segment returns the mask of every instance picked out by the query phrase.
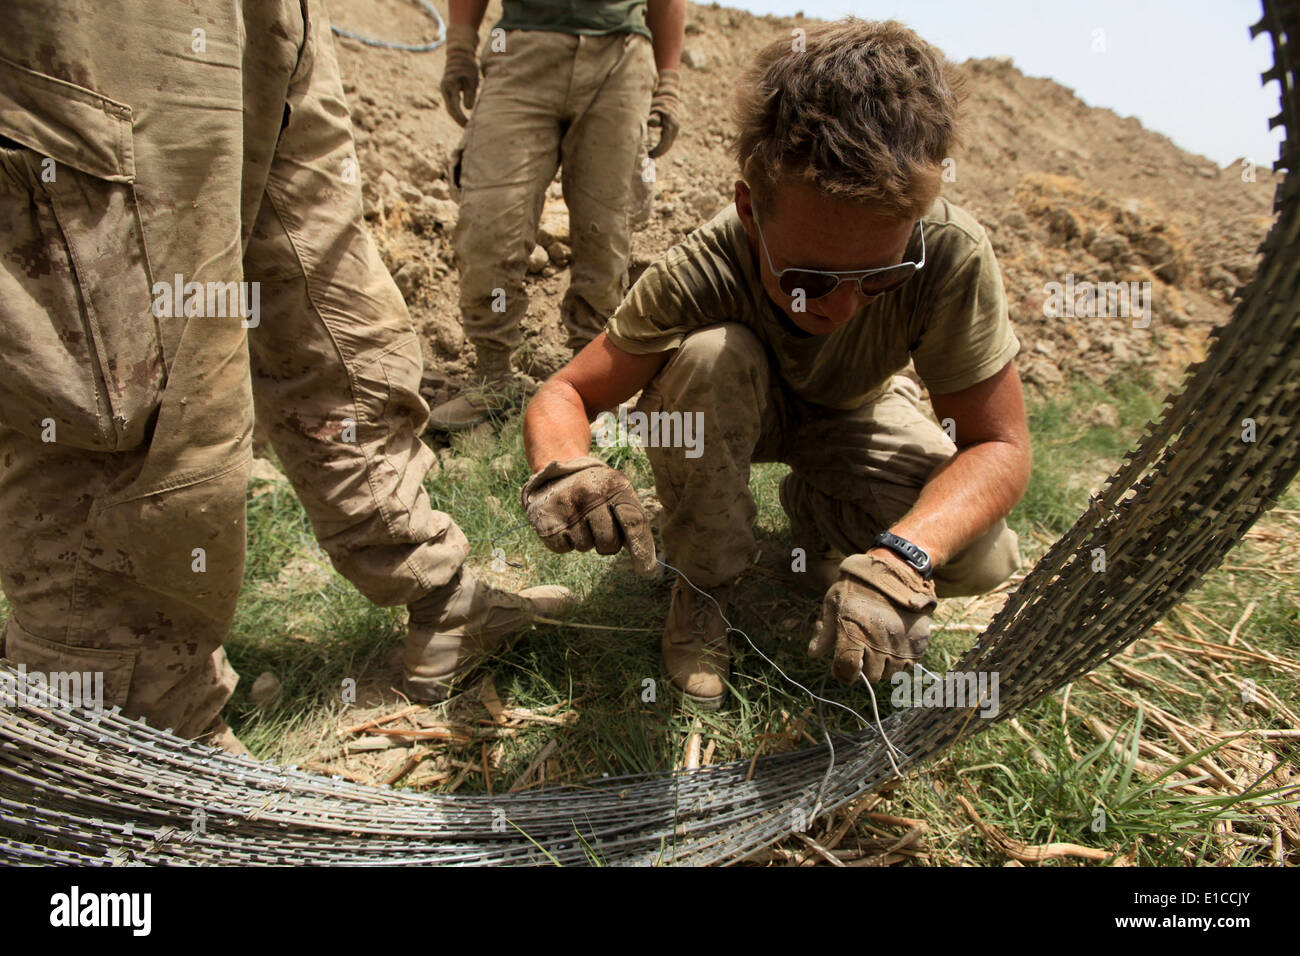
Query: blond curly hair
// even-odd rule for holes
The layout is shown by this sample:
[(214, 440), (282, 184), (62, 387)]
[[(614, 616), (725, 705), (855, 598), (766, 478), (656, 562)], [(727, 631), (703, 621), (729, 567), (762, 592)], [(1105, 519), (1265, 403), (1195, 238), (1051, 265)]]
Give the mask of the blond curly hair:
[(827, 195), (861, 203), (898, 220), (917, 219), (929, 209), (939, 194), (944, 162), (959, 143), (958, 116), (966, 94), (963, 74), (943, 53), (898, 21), (869, 21), (851, 17), (809, 30), (802, 46), (792, 39), (777, 40), (759, 52), (740, 89), (734, 118), (739, 132), (734, 148), (741, 172), (761, 209), (767, 209), (775, 185), (789, 180), (806, 182)]

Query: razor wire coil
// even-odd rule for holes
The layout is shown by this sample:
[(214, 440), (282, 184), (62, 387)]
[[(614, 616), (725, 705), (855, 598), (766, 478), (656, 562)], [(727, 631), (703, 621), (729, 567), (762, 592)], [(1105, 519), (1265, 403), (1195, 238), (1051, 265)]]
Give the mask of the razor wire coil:
[[(897, 768), (906, 771), (1022, 710), (1100, 665), (1133, 642), (1215, 568), (1300, 471), (1300, 182), (1296, 174), (1300, 99), (1293, 80), (1300, 60), (1300, 0), (1265, 0), (1263, 18), (1251, 32), (1271, 34), (1276, 64), (1263, 78), (1282, 84), (1280, 122), (1287, 130), (1277, 168), (1289, 171), (1275, 192), (1276, 221), (1261, 246), (1264, 261), (1236, 304), (1232, 321), (1213, 332), (1208, 351), (1082, 516), (1045, 554), (1005, 603), (957, 669), (1001, 673), (1000, 708), (992, 719), (972, 720), (970, 709), (915, 708), (893, 714), (859, 733), (843, 736), (828, 770), (829, 745), (729, 764), (684, 771), (636, 774), (513, 794), (453, 796), (371, 787), (226, 754), (126, 718), (116, 709), (99, 713), (0, 703), (0, 862), (61, 864), (584, 864), (595, 858), (614, 865), (731, 863), (790, 834), (795, 812), (832, 811), (895, 777), (891, 746), (903, 755)], [(1098, 546), (1106, 547), (1107, 571), (1094, 573), (1087, 558)], [(1238, 425), (1247, 417), (1259, 423), (1256, 442), (1242, 442)]]

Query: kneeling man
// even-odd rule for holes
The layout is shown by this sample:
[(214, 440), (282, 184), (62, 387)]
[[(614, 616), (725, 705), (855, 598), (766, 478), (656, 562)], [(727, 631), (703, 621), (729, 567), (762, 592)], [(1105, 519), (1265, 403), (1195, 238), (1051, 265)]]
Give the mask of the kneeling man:
[[(731, 205), (648, 268), (594, 341), (545, 384), (525, 412), (525, 443), (533, 475), (522, 494), (529, 521), (552, 550), (614, 552), (627, 545), (640, 571), (654, 570), (654, 548), (646, 517), (627, 478), (590, 455), (589, 421), (643, 389), (637, 411), (676, 414), (704, 425), (691, 447), (648, 447), (660, 500), (666, 563), (679, 570), (662, 643), (663, 667), (677, 690), (703, 707), (723, 701), (731, 653), (723, 619), (730, 587), (754, 552), (750, 462), (781, 461), (792, 467), (780, 488), (803, 580), (826, 595), (810, 649), (814, 657), (833, 653), (833, 674), (842, 681), (885, 678), (922, 657), (937, 597), (983, 594), (1019, 567), (1018, 539), (1003, 520), (1027, 488), (1031, 457), (1020, 383), (1013, 361), (1018, 350), (992, 245), (976, 219), (937, 194), (956, 139), (960, 81), (943, 55), (902, 24), (848, 19), (808, 34), (805, 45), (781, 39), (761, 52), (739, 95), (736, 150), (741, 176)], [(923, 412), (920, 388), (902, 373), (910, 361), (928, 390), (940, 427)]]

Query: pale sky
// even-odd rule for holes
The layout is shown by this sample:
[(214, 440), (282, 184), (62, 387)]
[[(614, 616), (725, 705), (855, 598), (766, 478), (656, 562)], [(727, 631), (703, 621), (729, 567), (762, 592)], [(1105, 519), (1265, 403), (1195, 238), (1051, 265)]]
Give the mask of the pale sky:
[[(1074, 90), (1084, 102), (1138, 118), (1144, 126), (1167, 135), (1181, 147), (1225, 165), (1241, 156), (1270, 168), (1277, 156), (1283, 130), (1268, 130), (1268, 118), (1279, 112), (1279, 86), (1275, 81), (1263, 86), (1258, 76), (1272, 65), (1268, 35), (1251, 40), (1248, 27), (1261, 17), (1259, 0), (909, 0), (729, 0), (723, 5), (791, 17), (798, 10), (811, 17), (834, 19), (850, 14), (867, 19), (901, 19), (959, 63), (969, 57), (1009, 55), (1021, 71), (1031, 76), (1049, 77)], [(1099, 37), (1105, 50), (1092, 49)]]

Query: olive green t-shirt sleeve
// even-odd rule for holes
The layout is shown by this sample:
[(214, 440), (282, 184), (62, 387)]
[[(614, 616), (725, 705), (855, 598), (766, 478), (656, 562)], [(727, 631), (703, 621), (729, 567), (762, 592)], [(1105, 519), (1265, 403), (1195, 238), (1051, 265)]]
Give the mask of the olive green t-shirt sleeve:
[(984, 381), (1000, 370), (1018, 353), (1020, 345), (1011, 325), (1003, 284), (992, 246), (986, 235), (960, 260), (932, 298), (922, 304), (922, 338), (912, 357), (918, 375), (932, 393), (946, 394), (963, 390)]
[(693, 233), (654, 262), (643, 272), (606, 324), (605, 333), (615, 346), (634, 355), (678, 349), (687, 334), (699, 328), (725, 322), (742, 321), (752, 295), (741, 286), (733, 258), (732, 239), (726, 228), (726, 220), (720, 216)]
[(686, 297), (678, 281), (659, 260), (648, 267), (637, 280), (606, 324), (605, 331), (610, 341), (623, 351), (634, 354), (646, 354), (677, 349), (691, 328), (691, 323), (685, 320), (686, 312), (683, 304)]

